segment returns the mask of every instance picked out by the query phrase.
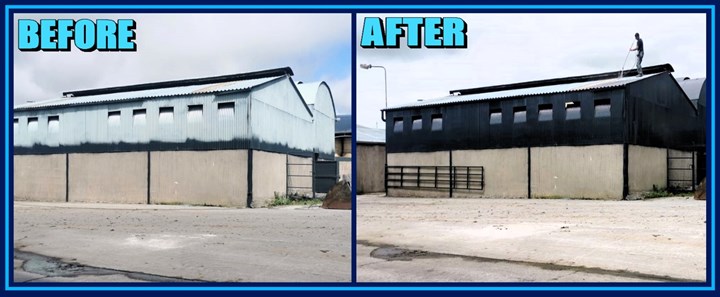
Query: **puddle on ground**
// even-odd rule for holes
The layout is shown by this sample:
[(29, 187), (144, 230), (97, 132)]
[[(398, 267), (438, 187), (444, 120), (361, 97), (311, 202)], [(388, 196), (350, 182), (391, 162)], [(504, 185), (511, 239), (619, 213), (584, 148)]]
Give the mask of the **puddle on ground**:
[(23, 261), (22, 269), (27, 272), (46, 276), (47, 277), (74, 277), (82, 275), (104, 276), (105, 275), (122, 275), (132, 279), (150, 282), (197, 282), (195, 280), (171, 277), (135, 272), (95, 267), (83, 265), (76, 263), (71, 263), (65, 262), (59, 259), (29, 252), (14, 250), (14, 258)]
[(395, 247), (379, 247), (372, 251), (369, 255), (373, 257), (390, 261), (410, 261), (415, 258), (419, 258), (421, 257), (425, 258), (430, 255), (428, 252), (423, 251), (403, 249)]
[(481, 257), (430, 252), (418, 250), (403, 249), (395, 246), (374, 244), (363, 240), (358, 240), (357, 244), (368, 246), (376, 246), (376, 248), (369, 253), (371, 257), (388, 261), (411, 261), (414, 259), (447, 258), (459, 258), (467, 261), (482, 262), (505, 263), (535, 267), (546, 270), (567, 271), (572, 271), (596, 274), (643, 279), (652, 281), (671, 282), (705, 282), (702, 280), (697, 280), (672, 277), (664, 275), (656, 275), (624, 270), (612, 270), (594, 267), (574, 266), (551, 263), (542, 263), (502, 259), (498, 259)]

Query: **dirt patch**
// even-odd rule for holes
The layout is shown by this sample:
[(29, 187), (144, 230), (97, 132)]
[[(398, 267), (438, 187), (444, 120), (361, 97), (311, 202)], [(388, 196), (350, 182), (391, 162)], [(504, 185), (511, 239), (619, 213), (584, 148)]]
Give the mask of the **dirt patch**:
[(333, 186), (323, 201), (322, 207), (328, 209), (343, 209), (347, 210), (351, 209), (352, 205), (350, 184), (346, 181), (341, 181)]
[[(603, 281), (602, 275), (629, 273), (644, 279), (702, 281), (706, 276), (706, 203), (687, 197), (673, 197), (634, 201), (602, 201), (555, 199), (551, 200), (531, 199), (454, 199), (392, 198), (360, 194), (357, 198), (357, 241), (378, 244), (373, 246), (403, 248), (409, 250), (383, 249), (373, 252), (373, 259), (397, 260), (397, 266), (413, 259), (424, 259), (422, 265), (432, 266), (430, 256), (451, 255), (454, 260), (438, 260), (437, 264), (458, 262), (457, 256), (463, 259), (491, 259), (513, 263), (541, 263), (546, 269), (583, 267), (602, 269), (595, 280)], [(392, 262), (386, 262), (385, 270), (376, 272), (381, 280), (384, 273), (392, 280)], [(442, 268), (459, 279), (463, 279), (460, 269)], [(608, 276), (607, 280), (611, 281), (617, 278)]]

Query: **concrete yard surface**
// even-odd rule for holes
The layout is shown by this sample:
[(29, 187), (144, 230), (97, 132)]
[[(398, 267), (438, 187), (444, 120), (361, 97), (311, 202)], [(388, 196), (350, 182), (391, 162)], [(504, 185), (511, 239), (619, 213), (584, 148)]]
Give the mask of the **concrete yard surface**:
[(15, 281), (67, 282), (72, 281), (104, 282), (113, 281), (127, 282), (144, 281), (156, 282), (181, 281), (242, 282), (349, 282), (351, 277), (351, 212), (346, 210), (327, 210), (316, 207), (289, 207), (266, 209), (246, 209), (161, 205), (143, 205), (23, 202), (14, 201), (14, 217)]
[(603, 201), (560, 199), (472, 199), (396, 198), (379, 195), (362, 195), (357, 197), (357, 238), (358, 248), (357, 273), (359, 282), (600, 282), (704, 282), (706, 277), (706, 203), (687, 197), (677, 197), (635, 201)]

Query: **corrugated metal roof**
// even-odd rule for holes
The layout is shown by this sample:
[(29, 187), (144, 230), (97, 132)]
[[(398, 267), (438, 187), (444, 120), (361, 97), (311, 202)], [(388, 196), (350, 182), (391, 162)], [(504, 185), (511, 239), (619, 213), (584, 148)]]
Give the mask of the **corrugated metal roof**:
[(307, 104), (311, 105), (315, 104), (316, 99), (318, 90), (322, 82), (297, 82), (296, 86), (301, 95), (304, 99)]
[(351, 115), (338, 115), (337, 118), (338, 119), (335, 123), (335, 133), (338, 134), (342, 133), (346, 134), (352, 132), (352, 120)]
[(698, 78), (692, 79), (685, 77), (681, 78), (675, 78), (680, 86), (688, 97), (689, 99), (694, 100), (699, 99), (701, 90), (703, 85), (705, 81), (705, 78)]
[(385, 138), (386, 134), (384, 129), (376, 129), (358, 125), (357, 128), (357, 143), (370, 143), (385, 144)]
[(586, 82), (571, 83), (536, 87), (515, 89), (492, 92), (456, 96), (452, 95), (434, 99), (424, 100), (419, 100), (416, 102), (409, 103), (388, 108), (387, 110), (439, 105), (468, 102), (496, 99), (502, 99), (523, 96), (529, 96), (570, 92), (590, 90), (606, 89), (619, 87), (660, 74), (656, 73), (639, 77), (627, 77), (601, 80)]
[(247, 89), (264, 84), (284, 76), (275, 76), (262, 78), (218, 83), (164, 88), (106, 94), (76, 97), (64, 97), (38, 102), (29, 103), (20, 105), (14, 107), (15, 111), (22, 110), (81, 105), (109, 102), (116, 102), (137, 99), (144, 99), (188, 95), (205, 94), (221, 92), (235, 91)]

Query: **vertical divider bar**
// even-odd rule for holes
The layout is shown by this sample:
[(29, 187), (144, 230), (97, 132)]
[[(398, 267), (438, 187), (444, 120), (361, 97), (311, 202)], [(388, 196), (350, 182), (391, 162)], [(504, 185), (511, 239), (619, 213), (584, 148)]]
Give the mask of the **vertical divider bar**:
[(671, 169), (670, 171), (671, 166), (671, 162), (670, 157), (669, 148), (666, 148), (666, 189), (669, 189), (671, 185), (670, 184), (670, 179), (671, 179), (670, 175)]
[(147, 201), (147, 205), (151, 204), (151, 151), (148, 150), (147, 153)]
[(453, 172), (453, 165), (452, 154), (452, 150), (450, 150), (449, 153), (449, 160), (448, 173), (450, 177), (449, 180), (449, 197), (452, 198), (453, 196), (453, 184), (454, 186), (453, 179), (454, 179)]
[(481, 182), (480, 180), (481, 186), (481, 190), (485, 191), (484, 190), (484, 166), (482, 166), (480, 167), (481, 173)]
[(696, 181), (695, 166), (695, 162), (696, 160), (695, 155), (695, 151), (691, 152), (692, 160), (691, 164), (692, 178), (692, 183), (691, 188), (694, 193), (695, 190)]
[(419, 189), (420, 185), (420, 178), (421, 168), (419, 165), (417, 168), (417, 186)]
[(528, 167), (527, 174), (528, 185), (527, 190), (527, 198), (530, 199), (531, 199), (532, 195), (531, 188), (531, 182), (532, 184), (531, 177), (532, 179), (531, 174), (531, 148), (532, 147), (528, 146), (527, 151), (527, 169)]
[(470, 187), (470, 168), (469, 166), (465, 168), (467, 169), (466, 172), (466, 187), (469, 191)]
[(388, 180), (389, 174), (388, 169), (389, 171), (388, 165), (389, 164), (385, 163), (385, 171), (384, 173), (385, 177), (384, 182), (386, 195), (387, 197), (388, 191)]
[(66, 180), (65, 189), (65, 201), (68, 202), (69, 202), (69, 155), (70, 154), (66, 153), (65, 163), (65, 176)]

